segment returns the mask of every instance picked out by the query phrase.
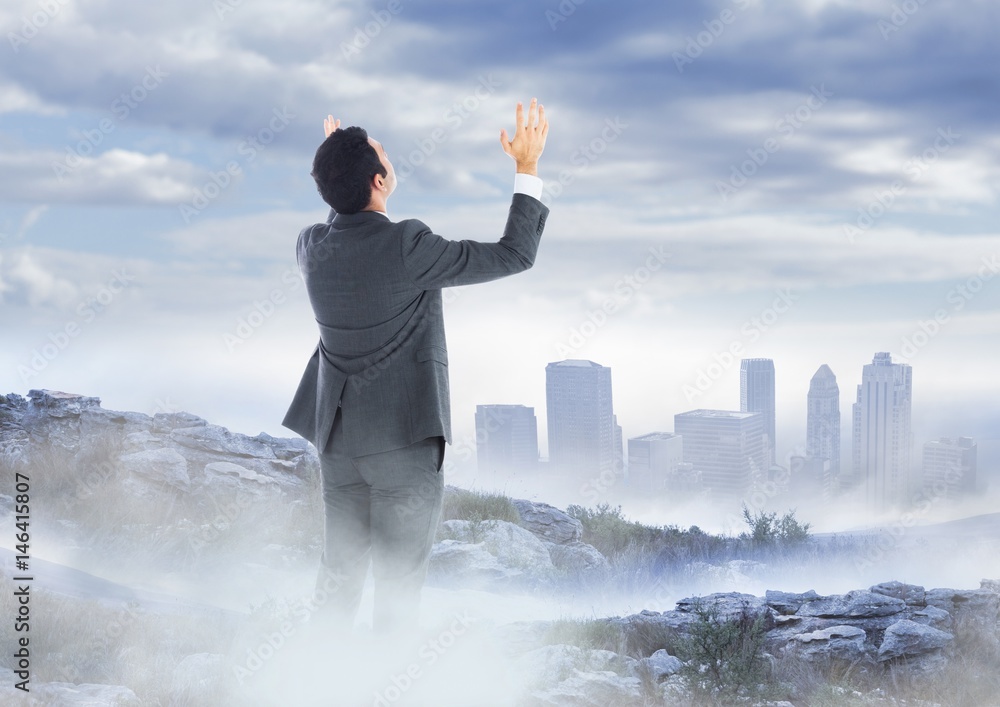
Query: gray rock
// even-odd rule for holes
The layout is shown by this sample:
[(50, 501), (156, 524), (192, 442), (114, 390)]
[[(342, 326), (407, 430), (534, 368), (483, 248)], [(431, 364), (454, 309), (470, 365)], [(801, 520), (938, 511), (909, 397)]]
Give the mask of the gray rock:
[(282, 438), (274, 437), (266, 433), (262, 432), (252, 439), (270, 447), (277, 459), (289, 461), (294, 460), (300, 456), (309, 453), (311, 448), (310, 444), (304, 439), (299, 437), (289, 438)]
[(249, 486), (250, 488), (277, 484), (276, 480), (234, 463), (222, 461), (209, 463), (204, 468), (205, 477), (208, 482), (223, 480), (236, 486), (245, 488)]
[(252, 457), (260, 459), (277, 459), (270, 446), (257, 439), (241, 434), (231, 432), (225, 428), (218, 425), (199, 426), (173, 429), (170, 433), (170, 439), (177, 444), (196, 450), (229, 456), (244, 457)]
[(803, 604), (797, 612), (798, 615), (840, 619), (854, 619), (890, 616), (897, 614), (906, 608), (905, 602), (901, 599), (890, 597), (864, 590), (855, 590), (842, 595), (833, 595)]
[(154, 434), (150, 431), (139, 431), (125, 434), (122, 441), (122, 449), (123, 453), (130, 453), (161, 448), (165, 446), (162, 438)]
[(162, 412), (153, 415), (152, 425), (153, 431), (159, 434), (169, 434), (173, 429), (206, 426), (209, 425), (205, 419), (191, 413), (185, 412)]
[(593, 546), (579, 541), (575, 541), (564, 544), (545, 543), (550, 555), (552, 564), (558, 569), (573, 575), (600, 570), (606, 570), (610, 567), (607, 558)]
[(100, 398), (44, 389), (33, 389), (28, 391), (28, 396), (30, 400), (29, 410), (38, 415), (42, 415), (53, 418), (70, 417), (78, 417), (84, 409), (100, 408)]
[(683, 599), (677, 602), (677, 611), (687, 613), (694, 613), (700, 608), (714, 613), (719, 621), (729, 620), (740, 616), (745, 609), (755, 616), (761, 614), (765, 615), (766, 619), (765, 625), (767, 629), (774, 628), (774, 613), (766, 603), (764, 599), (753, 595), (735, 592), (709, 594), (702, 597), (691, 597)]
[(953, 622), (951, 615), (947, 612), (934, 606), (927, 606), (913, 613), (910, 620), (941, 630), (946, 631), (952, 628)]
[(977, 620), (989, 622), (994, 622), (1000, 619), (1000, 595), (990, 590), (979, 589), (975, 590), (931, 589), (926, 592), (927, 605), (936, 607), (948, 612), (956, 621), (965, 616), (973, 616)]
[(528, 652), (517, 659), (514, 664), (514, 672), (523, 680), (524, 684), (532, 688), (551, 685), (573, 677), (579, 672), (611, 672), (616, 674), (625, 673), (634, 668), (635, 660), (607, 650), (581, 648), (573, 645), (555, 644), (543, 646)]
[(681, 670), (683, 663), (679, 658), (671, 655), (664, 649), (659, 649), (650, 656), (640, 659), (630, 671), (631, 677), (641, 677), (642, 670), (656, 682), (660, 682)]
[(190, 485), (187, 460), (175, 449), (167, 447), (123, 455), (120, 459), (121, 468), (130, 475), (142, 477), (148, 480), (165, 483), (176, 488), (186, 490)]
[(779, 591), (767, 590), (765, 594), (765, 600), (768, 605), (782, 615), (791, 615), (796, 613), (802, 605), (809, 602), (816, 601), (822, 598), (813, 589), (803, 593), (794, 593)]
[(883, 661), (903, 657), (915, 657), (952, 646), (954, 641), (954, 635), (910, 620), (903, 619), (893, 624), (885, 631), (882, 643), (878, 650), (878, 660)]
[(795, 636), (790, 645), (797, 654), (811, 662), (820, 662), (838, 659), (853, 661), (866, 657), (867, 651), (866, 643), (867, 635), (864, 630), (854, 626), (844, 625), (838, 625), (827, 628)]
[(544, 540), (557, 544), (566, 544), (581, 540), (582, 535), (582, 525), (580, 521), (571, 517), (564, 512), (548, 504), (519, 499), (514, 499), (513, 503), (522, 519), (520, 525)]
[(637, 678), (620, 676), (612, 672), (585, 672), (577, 671), (575, 675), (561, 682), (555, 687), (547, 690), (534, 692), (525, 704), (533, 706), (580, 707), (608, 707), (608, 705), (641, 704), (641, 681)]
[(506, 567), (480, 543), (473, 544), (447, 539), (433, 545), (429, 562), (428, 583), (432, 584), (452, 586), (457, 585), (470, 588), (508, 587), (510, 583), (523, 575), (522, 571)]
[(549, 553), (544, 543), (533, 534), (521, 527), (509, 522), (498, 520), (487, 520), (476, 523), (462, 520), (450, 520), (442, 523), (442, 531), (446, 537), (467, 543), (480, 543), (503, 567), (516, 570), (541, 578), (551, 573), (553, 568)]
[(911, 606), (921, 607), (926, 606), (925, 590), (923, 586), (907, 584), (897, 581), (881, 583), (870, 587), (870, 591), (874, 593), (899, 599)]

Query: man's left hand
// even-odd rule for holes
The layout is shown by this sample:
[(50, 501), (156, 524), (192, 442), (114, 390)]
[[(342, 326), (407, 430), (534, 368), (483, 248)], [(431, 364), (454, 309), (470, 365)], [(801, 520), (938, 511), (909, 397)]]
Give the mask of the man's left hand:
[(324, 125), (325, 137), (329, 137), (334, 132), (340, 129), (341, 121), (338, 119), (334, 119), (332, 115), (329, 115), (324, 121)]

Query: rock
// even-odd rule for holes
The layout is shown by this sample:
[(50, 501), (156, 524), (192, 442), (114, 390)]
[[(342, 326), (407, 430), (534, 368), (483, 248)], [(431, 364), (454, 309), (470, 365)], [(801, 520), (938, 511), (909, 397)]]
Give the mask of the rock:
[(201, 426), (178, 428), (173, 429), (170, 433), (170, 439), (176, 443), (192, 449), (219, 454), (226, 456), (251, 457), (262, 459), (276, 459), (276, 455), (269, 446), (258, 439), (237, 433), (233, 433), (221, 426), (208, 424)]
[(157, 449), (123, 455), (120, 459), (120, 464), (123, 470), (129, 474), (143, 477), (149, 480), (160, 482), (185, 490), (190, 486), (190, 480), (187, 469), (188, 465), (187, 460), (175, 449), (168, 447)]
[(301, 455), (309, 453), (311, 449), (310, 444), (304, 439), (299, 437), (291, 438), (282, 438), (274, 437), (262, 432), (255, 437), (251, 438), (271, 448), (272, 452), (277, 459), (289, 461), (294, 460)]
[(153, 415), (152, 425), (153, 431), (159, 434), (169, 434), (172, 430), (180, 428), (203, 427), (209, 425), (205, 419), (193, 414), (186, 412), (164, 412)]
[(946, 631), (952, 628), (953, 622), (951, 615), (947, 612), (934, 606), (927, 606), (922, 609), (913, 613), (910, 620), (938, 629)]
[(0, 666), (0, 703), (8, 705), (22, 705), (29, 707), (55, 705), (62, 707), (104, 707), (108, 705), (115, 705), (121, 707), (139, 707), (142, 703), (132, 690), (124, 686), (88, 683), (76, 684), (68, 682), (52, 682), (42, 683), (32, 680), (28, 695), (13, 686), (20, 681), (11, 669)]
[(71, 417), (78, 417), (84, 409), (100, 408), (100, 398), (43, 389), (33, 389), (28, 391), (28, 396), (30, 400), (30, 410), (36, 414), (54, 418)]
[(875, 585), (870, 587), (870, 591), (874, 593), (899, 599), (911, 606), (921, 607), (926, 606), (925, 590), (923, 586), (906, 584), (896, 581), (892, 581)]
[(553, 568), (549, 553), (544, 543), (533, 534), (518, 525), (503, 520), (490, 520), (475, 522), (460, 520), (450, 520), (442, 523), (442, 531), (447, 537), (469, 543), (482, 543), (485, 547), (501, 564), (516, 569), (539, 572), (550, 572)]
[(520, 525), (544, 540), (557, 544), (566, 544), (581, 540), (582, 535), (582, 525), (580, 521), (571, 517), (562, 511), (550, 505), (521, 499), (514, 499), (513, 503), (521, 518)]
[(839, 625), (795, 636), (789, 646), (800, 656), (811, 662), (820, 662), (841, 659), (853, 662), (865, 657), (867, 653), (866, 641), (867, 635), (865, 631), (857, 627), (846, 625)]
[(640, 659), (630, 671), (630, 675), (634, 677), (641, 677), (640, 673), (644, 671), (656, 682), (660, 682), (679, 671), (683, 666), (683, 662), (678, 658), (669, 654), (665, 649), (659, 649), (650, 656)]
[(565, 544), (545, 543), (550, 555), (551, 561), (554, 567), (569, 574), (574, 575), (600, 570), (606, 570), (610, 567), (607, 558), (593, 546), (579, 541), (574, 541)]
[(980, 589), (987, 591), (1000, 594), (1000, 580), (986, 579), (982, 579)]
[(573, 645), (556, 644), (539, 647), (526, 653), (515, 661), (513, 672), (524, 680), (524, 684), (532, 688), (540, 686), (551, 685), (572, 677), (578, 672), (611, 672), (617, 674), (633, 669), (636, 661), (607, 650), (581, 648)]
[(677, 602), (677, 608), (678, 612), (694, 613), (700, 608), (715, 613), (717, 620), (724, 621), (740, 617), (745, 609), (755, 616), (759, 614), (765, 615), (767, 619), (765, 625), (767, 629), (773, 628), (774, 622), (772, 611), (763, 598), (748, 594), (734, 592), (709, 594), (703, 597), (691, 597), (683, 599)]
[(527, 706), (580, 707), (608, 707), (608, 705), (641, 704), (641, 681), (637, 678), (619, 676), (612, 672), (586, 672), (576, 671), (575, 675), (563, 681), (557, 686), (547, 690), (534, 692), (525, 703)]
[(803, 604), (796, 613), (803, 616), (840, 619), (853, 619), (892, 616), (904, 610), (907, 606), (903, 600), (864, 590), (855, 590), (843, 595), (833, 595)]
[(131, 453), (141, 451), (147, 451), (164, 447), (164, 444), (161, 438), (155, 435), (150, 431), (139, 431), (126, 434), (123, 438), (122, 443), (122, 449), (123, 453)]
[(246, 488), (247, 484), (241, 482), (250, 482), (250, 486), (265, 486), (278, 484), (275, 480), (239, 465), (231, 462), (211, 462), (204, 467), (204, 474), (208, 482), (223, 480), (236, 487)]
[(803, 604), (821, 599), (821, 597), (813, 590), (803, 593), (792, 593), (779, 591), (767, 590), (765, 594), (765, 600), (768, 605), (782, 615), (791, 615), (796, 613)]
[(513, 580), (521, 576), (524, 572), (506, 567), (481, 544), (472, 544), (450, 539), (446, 539), (434, 545), (431, 552), (427, 579), (430, 584), (446, 585), (451, 586), (458, 584), (464, 587), (476, 588), (505, 587)]
[(878, 661), (884, 661), (903, 657), (911, 658), (949, 647), (953, 644), (955, 638), (952, 634), (906, 619), (893, 623), (885, 632), (882, 643), (878, 650)]
[(973, 616), (977, 621), (996, 622), (1000, 617), (1000, 595), (992, 591), (980, 589), (974, 590), (932, 589), (926, 592), (927, 605), (936, 607), (948, 612), (956, 621), (965, 616)]

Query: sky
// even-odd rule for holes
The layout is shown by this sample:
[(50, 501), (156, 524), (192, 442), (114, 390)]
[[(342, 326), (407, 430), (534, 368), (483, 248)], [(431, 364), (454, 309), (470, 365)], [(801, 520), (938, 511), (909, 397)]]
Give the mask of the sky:
[(813, 0), (629, 3), (572, 0), (533, 2), (180, 0), (166, 5), (115, 0), (7, 0), (0, 13), (0, 319), (0, 393), (46, 388), (100, 397), (107, 410), (188, 411), (239, 432), (292, 436), (280, 423), (319, 335), (293, 257), (298, 231), (328, 215), (308, 172), (328, 113), (382, 141), (401, 181), (388, 206), (391, 219), (418, 218), (449, 239), (497, 240), (502, 232), (515, 168), (498, 143), (500, 128), (513, 129), (515, 104), (538, 96), (551, 128), (539, 169), (551, 211), (533, 269), (498, 282), (446, 291), (455, 448), (473, 445), (476, 404), (519, 403), (535, 407), (545, 452), (544, 365), (567, 358), (584, 358), (612, 367), (615, 408), (626, 437), (673, 429), (673, 415), (695, 408), (739, 409), (739, 358), (772, 357), (777, 371), (778, 458), (803, 449), (808, 379), (825, 362), (838, 377), (845, 430), (862, 368), (879, 350), (913, 366), (915, 441), (970, 434), (984, 443), (1000, 438), (1000, 378), (994, 374), (1000, 319), (1000, 129), (997, 122), (1000, 6), (990, 0)]

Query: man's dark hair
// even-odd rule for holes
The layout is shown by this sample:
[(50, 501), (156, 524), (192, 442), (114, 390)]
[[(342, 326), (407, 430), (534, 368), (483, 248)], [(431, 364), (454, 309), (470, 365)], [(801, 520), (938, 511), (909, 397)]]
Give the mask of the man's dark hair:
[(371, 198), (371, 180), (377, 174), (386, 177), (387, 173), (375, 150), (368, 141), (368, 134), (363, 128), (353, 126), (333, 132), (321, 145), (316, 153), (311, 174), (324, 201), (339, 213), (348, 214), (360, 212), (367, 207)]

